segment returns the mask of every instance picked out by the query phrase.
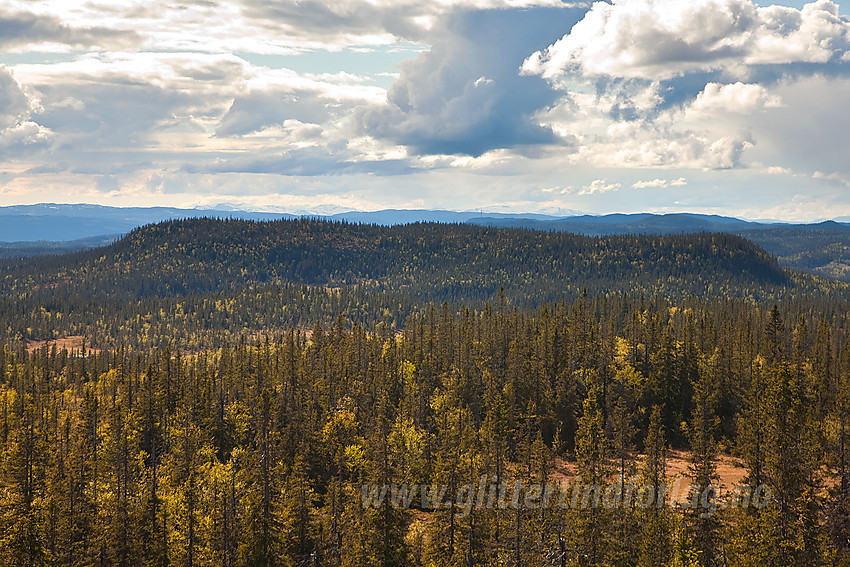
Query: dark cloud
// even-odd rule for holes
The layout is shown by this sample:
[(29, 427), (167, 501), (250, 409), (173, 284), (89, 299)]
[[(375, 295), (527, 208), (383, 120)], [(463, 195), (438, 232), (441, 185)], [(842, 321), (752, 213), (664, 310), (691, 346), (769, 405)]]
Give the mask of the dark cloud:
[(152, 133), (169, 129), (187, 132), (199, 132), (198, 121), (217, 120), (226, 109), (234, 84), (242, 80), (244, 68), (237, 58), (201, 55), (191, 56), (184, 54), (173, 58), (141, 55), (115, 59), (108, 58), (83, 60), (67, 65), (63, 73), (31, 76), (29, 87), (40, 96), (41, 108), (32, 117), (58, 135), (57, 148), (74, 149), (85, 143), (86, 148), (111, 148), (146, 147)]
[(313, 177), (331, 175), (354, 174), (399, 175), (411, 173), (416, 170), (409, 161), (400, 159), (380, 160), (355, 160), (351, 152), (340, 151), (317, 146), (308, 148), (295, 149), (283, 152), (264, 152), (264, 155), (225, 159), (209, 164), (188, 164), (182, 169), (188, 173), (216, 174), (221, 173), (247, 173)]
[(11, 72), (4, 66), (0, 65), (0, 148), (3, 156), (7, 158), (19, 155), (46, 147), (49, 141), (49, 133), (39, 124), (31, 120), (33, 107), (33, 103), (17, 82)]
[(427, 34), (427, 29), (417, 22), (417, 18), (428, 17), (434, 14), (434, 5), (422, 0), (383, 1), (375, 2), (364, 0), (352, 0), (330, 3), (325, 0), (244, 0), (242, 12), (259, 27), (282, 30), (287, 36), (309, 40), (331, 41), (335, 38), (389, 34), (411, 40), (420, 40)]
[(750, 118), (754, 132), (759, 138), (763, 151), (772, 157), (777, 164), (797, 170), (808, 171), (818, 170), (827, 174), (837, 172), (844, 174), (850, 179), (850, 163), (847, 158), (850, 141), (850, 115), (845, 110), (846, 101), (850, 99), (850, 77), (835, 78), (821, 75), (779, 84), (773, 91), (781, 97), (782, 105), (769, 109), (764, 113)]
[(560, 96), (540, 77), (520, 76), (519, 68), (529, 54), (548, 45), (581, 18), (586, 8), (531, 8), (518, 10), (460, 10), (444, 17), (441, 23), (445, 27), (433, 38), (431, 50), (421, 54), (403, 66), (401, 76), (389, 90), (387, 106), (368, 109), (358, 114), (359, 126), (368, 134), (404, 145), (421, 154), (463, 154), (478, 156), (490, 150), (528, 145), (557, 143), (561, 140), (550, 130), (535, 123), (532, 117), (536, 112), (553, 104)]
[(63, 173), (69, 170), (68, 165), (62, 164), (47, 163), (28, 169), (25, 174), (33, 175), (46, 174)]
[(13, 126), (30, 115), (30, 101), (21, 89), (13, 76), (5, 66), (0, 65), (0, 130)]
[[(152, 130), (164, 122), (171, 120), (177, 115), (186, 116), (192, 107), (201, 103), (189, 95), (156, 85), (138, 82), (129, 77), (109, 81), (88, 83), (72, 81), (38, 86), (42, 97), (44, 109), (34, 115), (39, 123), (65, 136), (64, 143), (73, 147), (83, 141), (92, 146), (123, 147), (144, 142)], [(73, 95), (77, 104), (61, 104), (70, 91)]]
[(48, 15), (39, 15), (27, 12), (12, 12), (0, 10), (0, 47), (5, 48), (24, 46), (45, 43), (55, 43), (78, 47), (130, 46), (138, 42), (139, 37), (134, 31), (109, 29), (101, 27), (79, 28), (73, 28), (64, 24), (59, 18)]
[(221, 136), (243, 135), (259, 131), (266, 127), (283, 123), (286, 119), (293, 119), (306, 123), (322, 124), (330, 117), (330, 110), (339, 104), (323, 97), (320, 91), (312, 89), (283, 89), (279, 88), (248, 93), (235, 99), (216, 130), (216, 135)]

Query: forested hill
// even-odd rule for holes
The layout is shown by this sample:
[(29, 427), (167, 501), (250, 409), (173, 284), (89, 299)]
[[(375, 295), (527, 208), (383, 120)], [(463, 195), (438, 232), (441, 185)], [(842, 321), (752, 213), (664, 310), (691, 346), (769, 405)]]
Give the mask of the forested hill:
[(623, 292), (673, 296), (766, 297), (792, 283), (773, 257), (743, 238), (724, 234), (592, 237), (563, 233), (464, 225), (416, 224), (389, 227), (299, 219), (267, 222), (211, 219), (188, 219), (141, 227), (110, 246), (64, 256), (7, 261), (1, 287), (8, 294), (104, 297), (126, 300), (220, 291), (257, 283), (297, 283), (329, 287), (358, 286), (368, 289), (398, 292), (423, 300), (470, 302), (494, 300), (502, 288), (509, 298), (529, 303), (568, 298), (580, 293)]

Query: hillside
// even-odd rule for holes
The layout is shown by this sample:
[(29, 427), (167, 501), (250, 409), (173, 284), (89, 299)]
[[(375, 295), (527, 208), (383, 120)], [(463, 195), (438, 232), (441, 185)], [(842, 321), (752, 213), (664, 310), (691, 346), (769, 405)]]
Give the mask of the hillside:
[[(485, 226), (567, 232), (592, 236), (649, 234), (658, 235), (718, 232), (736, 234), (751, 240), (777, 258), (780, 266), (834, 279), (850, 281), (850, 225), (832, 221), (814, 224), (795, 224), (747, 221), (729, 217), (685, 213), (671, 214), (626, 214), (555, 216), (549, 214), (464, 212), (440, 210), (387, 210), (377, 211), (349, 211), (317, 216), (304, 212), (305, 218), (321, 218), (336, 222), (347, 222), (391, 226), (421, 222), (462, 223)], [(165, 221), (192, 218), (209, 218), (269, 221), (284, 218), (301, 218), (296, 215), (229, 209), (184, 209), (163, 207), (129, 208), (44, 203), (36, 205), (0, 207), (0, 258), (8, 258), (57, 254), (93, 248), (104, 244), (143, 225)], [(575, 211), (560, 211), (562, 215)]]
[(850, 225), (833, 221), (811, 224), (761, 223), (714, 215), (676, 214), (657, 215), (651, 214), (612, 214), (600, 216), (587, 215), (555, 219), (515, 218), (511, 219), (488, 217), (475, 218), (467, 221), (479, 225), (561, 231), (594, 236), (637, 234), (683, 234), (703, 232), (723, 232), (745, 237), (775, 256), (781, 266), (839, 280), (850, 281)]
[(72, 255), (8, 262), (0, 285), (8, 294), (73, 295), (135, 299), (220, 291), (254, 283), (295, 283), (330, 287), (361, 286), (378, 291), (401, 292), (421, 300), (462, 302), (494, 300), (502, 288), (509, 298), (525, 303), (564, 299), (584, 292), (621, 292), (673, 296), (694, 295), (724, 297), (769, 296), (792, 283), (773, 258), (743, 238), (720, 234), (661, 236), (614, 236), (598, 238), (570, 234), (462, 225), (418, 224), (388, 227), (309, 220), (258, 222), (236, 220), (190, 219), (142, 227), (112, 245)]
[(588, 295), (628, 295), (675, 303), (695, 297), (705, 301), (738, 299), (750, 303), (798, 298), (839, 300), (846, 295), (846, 285), (782, 270), (772, 256), (742, 237), (720, 234), (590, 237), (565, 233), (446, 224), (416, 224), (397, 226), (362, 225), (303, 219), (265, 222), (189, 218), (142, 227), (110, 245), (78, 253), (2, 261), (0, 320), (8, 321), (5, 333), (34, 341), (81, 335), (108, 344), (163, 345), (174, 341), (196, 347), (216, 345), (238, 336), (334, 323), (335, 317), (368, 325), (383, 323), (399, 328), (434, 302), (479, 309), (504, 302), (523, 309)]
[(782, 266), (844, 281), (850, 281), (850, 226), (829, 221), (813, 225), (777, 227), (758, 230), (753, 229), (734, 231), (738, 234), (753, 241), (778, 258)]

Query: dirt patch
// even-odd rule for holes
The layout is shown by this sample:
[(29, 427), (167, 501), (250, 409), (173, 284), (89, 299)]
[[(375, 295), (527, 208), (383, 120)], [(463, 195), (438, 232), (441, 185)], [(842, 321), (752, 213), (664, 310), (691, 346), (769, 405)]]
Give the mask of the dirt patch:
[[(746, 469), (740, 461), (728, 455), (720, 455), (716, 461), (717, 469), (717, 473), (720, 480), (720, 484), (727, 489), (742, 483), (747, 473)], [(676, 475), (685, 478), (688, 474), (689, 462), (690, 454), (685, 451), (670, 451), (668, 454), (668, 463), (667, 472), (668, 478), (672, 478)]]
[[(51, 349), (54, 345), (59, 352), (66, 349), (69, 353), (76, 352), (82, 352), (85, 336), (69, 336), (56, 339), (44, 340), (33, 340), (27, 341), (26, 348), (30, 354), (45, 347)], [(94, 349), (87, 345), (86, 348), (87, 353), (99, 353), (100, 349)]]
[[(689, 474), (689, 465), (690, 453), (686, 451), (669, 450), (667, 457), (667, 482), (674, 488), (671, 493), (675, 502), (685, 502), (690, 483)], [(744, 466), (736, 459), (728, 455), (719, 455), (716, 463), (719, 482), (726, 491), (736, 486), (742, 484), (747, 472)], [(564, 485), (575, 479), (578, 474), (578, 468), (576, 462), (563, 459), (556, 459), (554, 469), (551, 476), (551, 480), (560, 484)], [(643, 461), (644, 455), (637, 455), (635, 459), (638, 463)], [(609, 481), (614, 479), (616, 475), (611, 475)]]

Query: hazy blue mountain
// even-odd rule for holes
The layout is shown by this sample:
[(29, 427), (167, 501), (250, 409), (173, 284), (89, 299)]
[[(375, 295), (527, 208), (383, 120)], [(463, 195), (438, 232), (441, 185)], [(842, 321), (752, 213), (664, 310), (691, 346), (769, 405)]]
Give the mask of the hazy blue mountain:
[[(567, 217), (535, 213), (484, 213), (476, 211), (418, 210), (387, 209), (379, 211), (353, 211), (324, 215), (302, 215), (360, 223), (386, 225), (406, 224), (416, 222), (466, 223), (559, 230), (594, 235), (639, 233), (658, 234), (707, 231), (715, 232), (766, 226), (733, 218), (708, 215), (684, 214), (657, 215), (651, 214), (615, 214), (600, 216), (584, 215)], [(124, 234), (136, 227), (165, 220), (196, 217), (235, 218), (250, 220), (272, 220), (302, 216), (284, 213), (254, 212), (225, 207), (212, 209), (185, 209), (168, 207), (124, 208), (84, 204), (46, 204), (0, 207), (0, 242), (43, 241), (68, 241), (104, 235)]]
[[(439, 210), (387, 210), (368, 212), (351, 211), (326, 215), (316, 214), (297, 215), (285, 213), (255, 212), (236, 209), (231, 207), (218, 207), (211, 209), (186, 209), (167, 207), (149, 207), (123, 208), (84, 204), (43, 204), (0, 207), (0, 242), (8, 243), (31, 242), (63, 242), (107, 235), (124, 234), (137, 227), (166, 220), (197, 217), (234, 218), (249, 220), (272, 220), (309, 216), (360, 223), (386, 225), (406, 224), (416, 222), (463, 223), (482, 217), (480, 212), (462, 212)], [(527, 219), (546, 221), (558, 220), (558, 216), (539, 214), (486, 213), (486, 217), (501, 221)], [(27, 247), (15, 246), (21, 250)]]
[(114, 235), (96, 236), (67, 241), (47, 241), (43, 240), (37, 241), (0, 242), (0, 258), (19, 258), (69, 253), (107, 245), (122, 237), (123, 233)]
[(596, 236), (616, 234), (668, 234), (702, 232), (724, 232), (769, 226), (742, 220), (736, 218), (713, 215), (685, 214), (667, 214), (661, 215), (645, 213), (637, 214), (612, 214), (599, 216), (587, 215), (569, 217), (553, 220), (516, 217), (512, 218), (479, 217), (471, 219), (467, 222), (496, 226), (524, 227), (545, 230), (558, 230)]
[(122, 208), (85, 204), (44, 204), (0, 207), (0, 242), (38, 241), (68, 241), (97, 236), (124, 234), (139, 226), (171, 219), (200, 217), (233, 218), (256, 220), (271, 220), (293, 217), (284, 213), (264, 213), (240, 211), (200, 209), (185, 209), (165, 207), (135, 208)]
[[(85, 204), (45, 204), (0, 207), (0, 242), (11, 243), (44, 241), (49, 242), (60, 242), (76, 240), (97, 236), (124, 234), (137, 227), (165, 220), (200, 217), (223, 218), (236, 218), (248, 220), (272, 220), (309, 216), (360, 223), (386, 225), (406, 224), (416, 222), (464, 223), (473, 221), (485, 215), (476, 211), (462, 212), (439, 210), (387, 210), (367, 212), (353, 211), (326, 215), (314, 214), (297, 215), (285, 213), (255, 212), (235, 209), (231, 207), (217, 207), (213, 209), (185, 209), (168, 207), (124, 208)], [(527, 220), (554, 221), (561, 217), (551, 215), (537, 214), (486, 213), (487, 217), (496, 221)]]
[(408, 210), (388, 209), (379, 211), (354, 211), (334, 214), (324, 217), (333, 220), (343, 220), (360, 223), (386, 225), (408, 224), (418, 222), (463, 223), (472, 222), (478, 224), (491, 224), (483, 221), (489, 219), (495, 222), (502, 222), (534, 220), (539, 221), (554, 221), (560, 218), (552, 215), (529, 213), (516, 214), (512, 213), (485, 213), (474, 211), (461, 212), (442, 210)]

